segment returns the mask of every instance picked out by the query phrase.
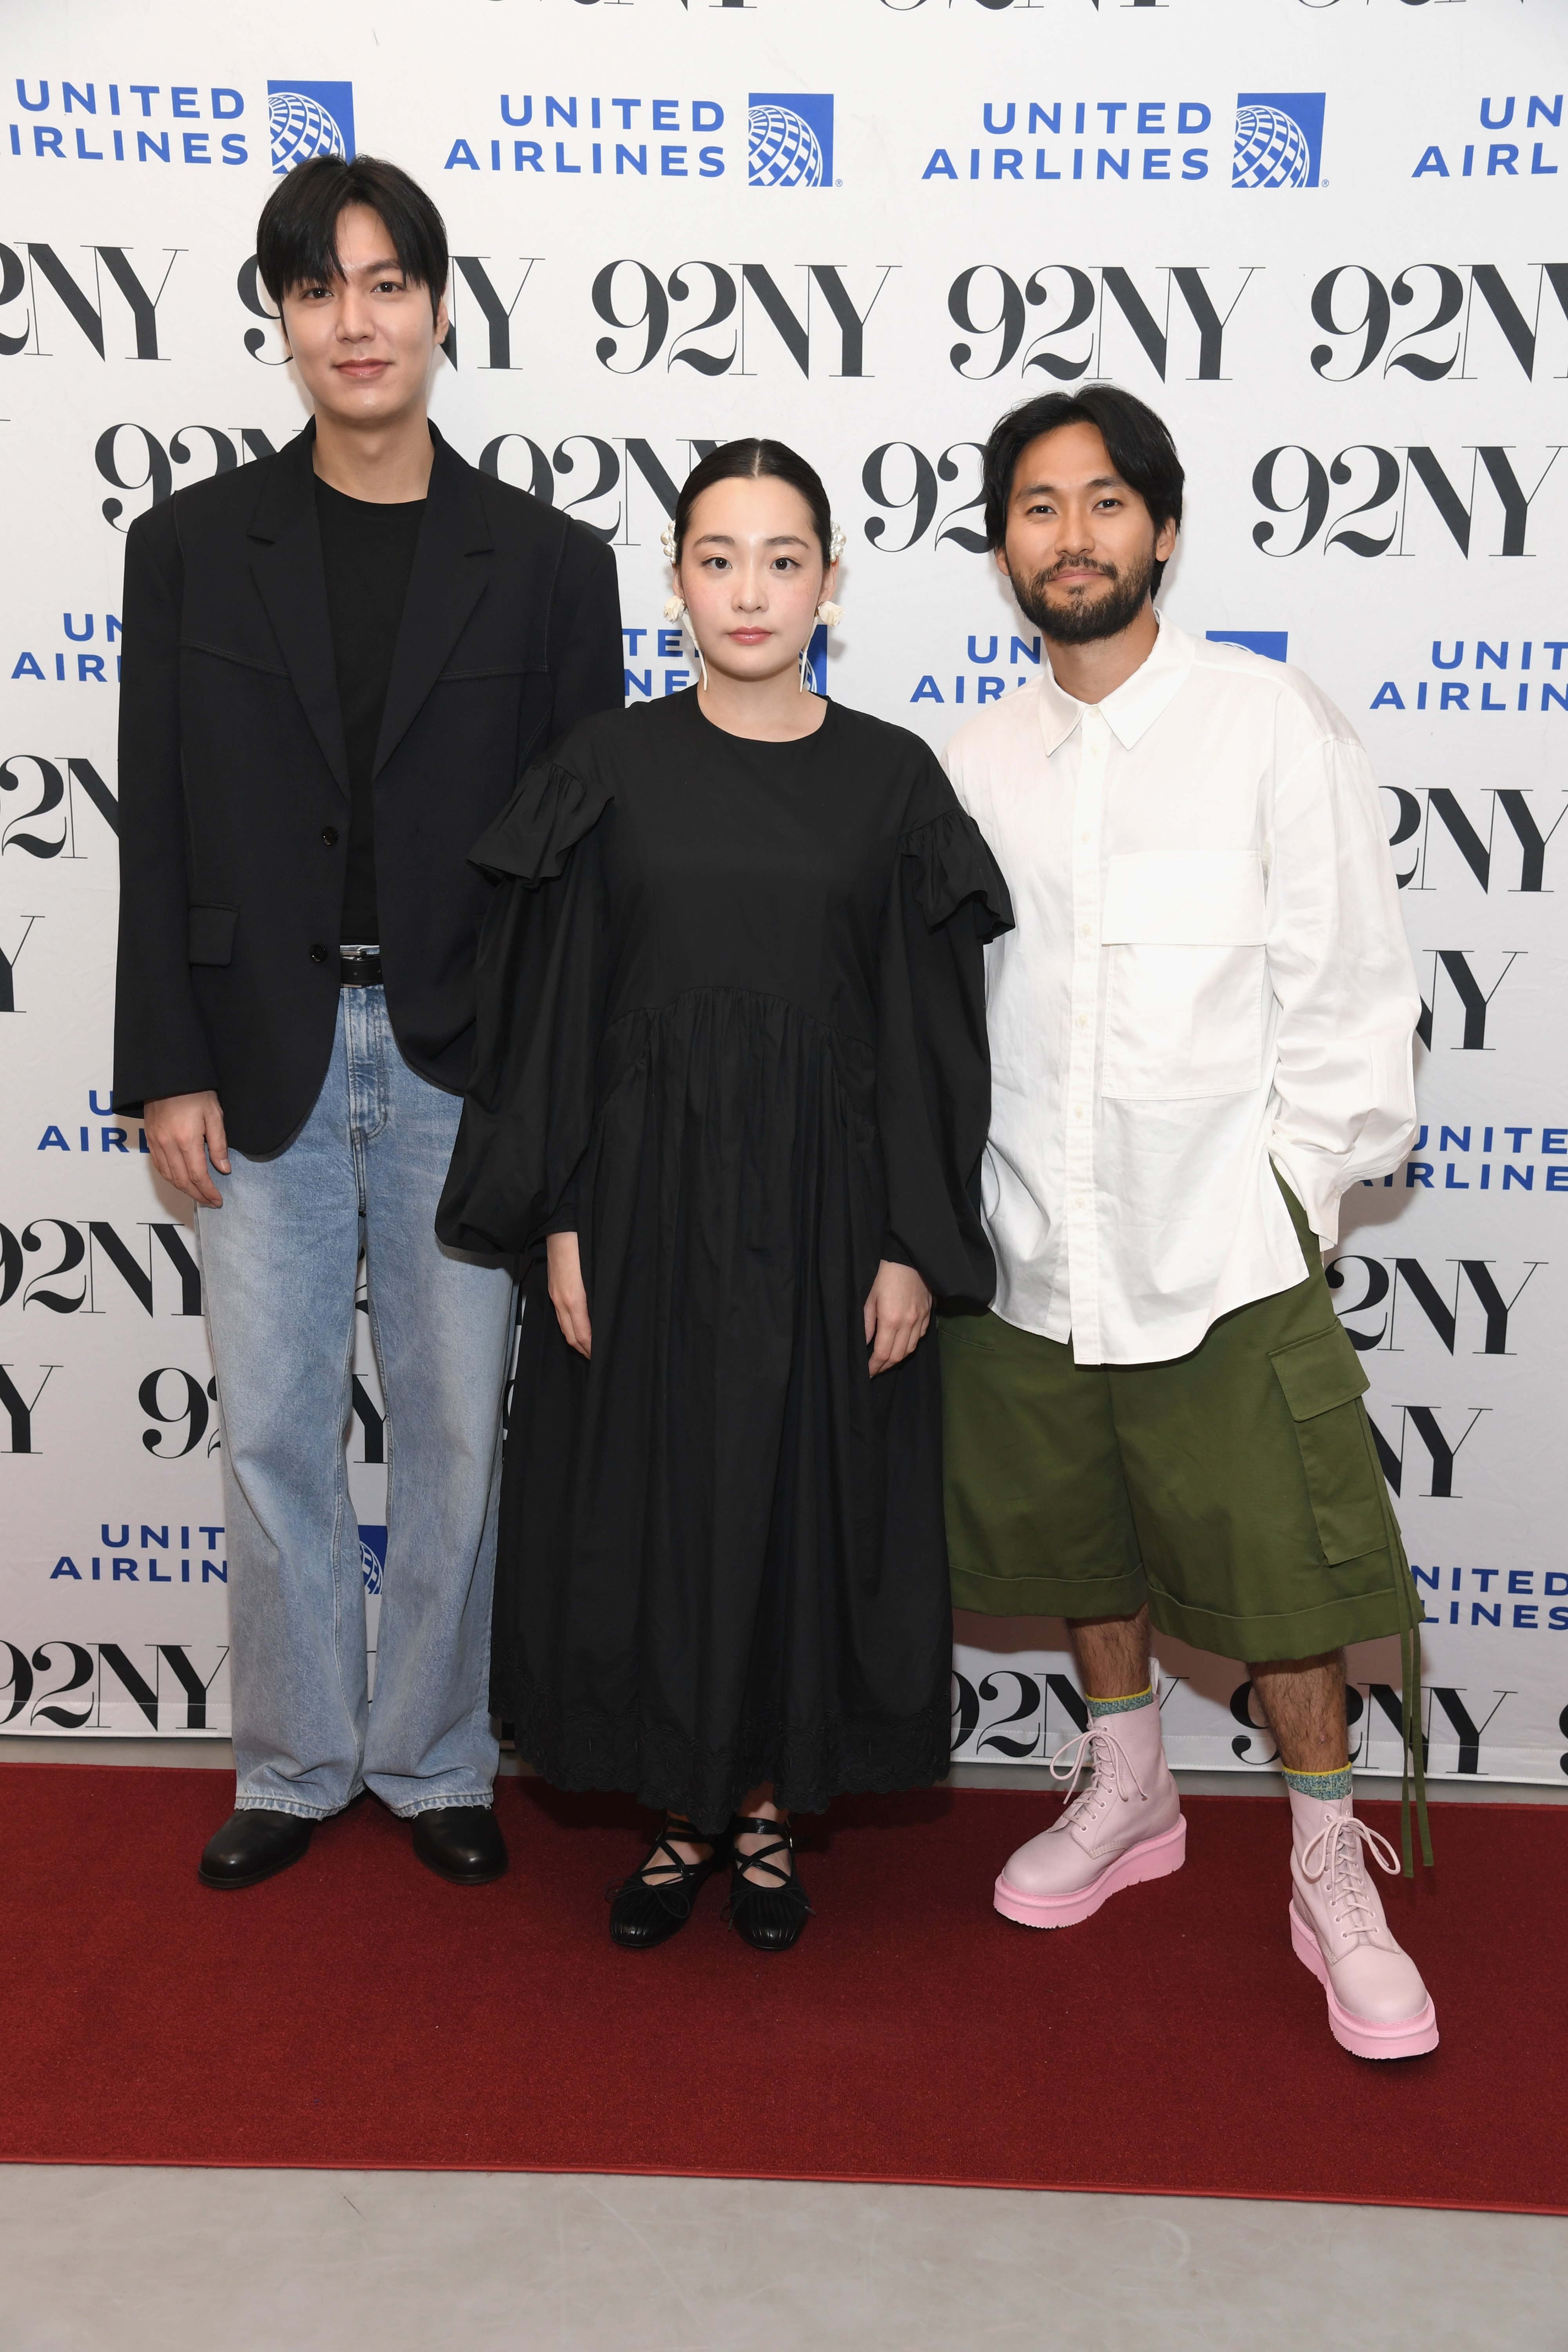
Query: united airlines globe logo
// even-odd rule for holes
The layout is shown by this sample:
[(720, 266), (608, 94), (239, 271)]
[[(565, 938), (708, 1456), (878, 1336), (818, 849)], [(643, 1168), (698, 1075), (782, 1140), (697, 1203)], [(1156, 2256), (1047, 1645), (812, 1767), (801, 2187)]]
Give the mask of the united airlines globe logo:
[(360, 1530), (360, 1560), (364, 1591), (369, 1596), (379, 1596), (383, 1592), (387, 1531), (384, 1526), (366, 1527), (362, 1524)]
[(752, 185), (784, 188), (821, 186), (824, 177), (824, 157), (815, 131), (798, 116), (780, 107), (764, 106), (752, 109), (749, 116), (749, 180)]
[(1325, 100), (1322, 93), (1242, 93), (1237, 101), (1232, 188), (1250, 191), (1314, 187), (1318, 186)]
[(282, 175), (303, 163), (322, 156), (351, 159), (355, 152), (352, 85), (347, 83), (268, 83), (268, 113), (273, 173)]

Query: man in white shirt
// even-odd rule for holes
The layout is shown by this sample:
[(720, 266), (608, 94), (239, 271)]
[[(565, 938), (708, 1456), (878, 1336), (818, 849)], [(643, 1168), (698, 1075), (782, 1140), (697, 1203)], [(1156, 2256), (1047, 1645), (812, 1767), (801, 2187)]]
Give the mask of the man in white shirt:
[(1078, 1747), (1090, 1777), (1055, 1822), (1006, 1862), (994, 1894), (1003, 1915), (1035, 1927), (1073, 1925), (1120, 1889), (1181, 1866), (1186, 1829), (1162, 1749), (1149, 1625), (1222, 1655), (1246, 1657), (1287, 1779), (1293, 1821), (1291, 1943), (1325, 1988), (1335, 2039), (1363, 2057), (1415, 2056), (1436, 2045), (1436, 2014), (1417, 1970), (1389, 1932), (1365, 1856), (1397, 1870), (1392, 1848), (1353, 1814), (1342, 1645), (1396, 1632), (1405, 1641), (1407, 1740), (1420, 1612), (1360, 1395), (1368, 1383), (1333, 1312), (1321, 1262), (1347, 1186), (1393, 1169), (1415, 1135), (1411, 1045), (1420, 1006), (1369, 761), (1349, 725), (1301, 673), (1231, 646), (1197, 642), (1155, 614), (1152, 598), (1180, 526), (1184, 472), (1162, 420), (1128, 393), (1102, 384), (1039, 397), (999, 421), (984, 453), (989, 543), (1049, 657), (1037, 680), (970, 720), (947, 748), (950, 775), (1007, 876), (1018, 926), (985, 950), (994, 1099), (983, 1202), (999, 1273), (993, 1312), (942, 1318), (949, 1530), (955, 1601), (973, 1610), (1067, 1617), (1092, 1720)]

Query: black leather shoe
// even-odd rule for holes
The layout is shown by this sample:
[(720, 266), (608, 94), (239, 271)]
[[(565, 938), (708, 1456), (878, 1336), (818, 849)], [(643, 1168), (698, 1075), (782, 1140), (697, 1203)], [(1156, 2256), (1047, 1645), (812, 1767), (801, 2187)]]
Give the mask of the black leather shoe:
[(237, 1890), (250, 1887), (301, 1859), (310, 1845), (315, 1822), (273, 1809), (246, 1809), (237, 1811), (205, 1844), (197, 1873), (203, 1884), (213, 1888)]
[(453, 1884), (481, 1886), (500, 1878), (510, 1866), (507, 1850), (491, 1807), (470, 1804), (440, 1807), (422, 1811), (415, 1820), (413, 1844), (415, 1854), (426, 1866)]
[[(689, 1919), (697, 1891), (722, 1863), (716, 1850), (696, 1864), (686, 1863), (676, 1852), (670, 1839), (679, 1834), (689, 1843), (707, 1843), (683, 1817), (672, 1816), (637, 1873), (624, 1882), (606, 1890), (612, 1904), (610, 1928), (611, 1939), (623, 1949), (651, 1949), (674, 1936)], [(658, 1874), (651, 1881), (646, 1874), (652, 1869)]]
[[(768, 1817), (736, 1817), (731, 1821), (728, 1833), (731, 1871), (731, 1898), (725, 1913), (726, 1921), (751, 1947), (761, 1951), (783, 1951), (795, 1944), (812, 1910), (794, 1867), (794, 1841), (787, 1822)], [(771, 1834), (773, 1843), (742, 1853), (733, 1843), (736, 1835), (748, 1833)], [(760, 1867), (777, 1884), (759, 1885), (744, 1874)], [(784, 1855), (788, 1868), (773, 1858)]]

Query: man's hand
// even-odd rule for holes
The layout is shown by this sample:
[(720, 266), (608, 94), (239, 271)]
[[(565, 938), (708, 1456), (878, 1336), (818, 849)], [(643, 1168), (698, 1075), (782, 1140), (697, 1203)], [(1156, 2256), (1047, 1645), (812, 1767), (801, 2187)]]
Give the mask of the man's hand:
[(207, 1090), (146, 1101), (142, 1115), (149, 1151), (159, 1176), (196, 1202), (213, 1208), (222, 1207), (222, 1198), (213, 1183), (207, 1162), (225, 1175), (230, 1172), (223, 1114), (216, 1091)]
[(865, 1305), (865, 1337), (869, 1349), (868, 1369), (871, 1378), (904, 1360), (913, 1349), (928, 1330), (932, 1302), (931, 1291), (912, 1266), (883, 1260)]
[(547, 1237), (547, 1265), (548, 1290), (562, 1331), (569, 1345), (585, 1360), (591, 1358), (591, 1326), (585, 1290), (581, 1271), (578, 1238), (574, 1232), (555, 1234)]

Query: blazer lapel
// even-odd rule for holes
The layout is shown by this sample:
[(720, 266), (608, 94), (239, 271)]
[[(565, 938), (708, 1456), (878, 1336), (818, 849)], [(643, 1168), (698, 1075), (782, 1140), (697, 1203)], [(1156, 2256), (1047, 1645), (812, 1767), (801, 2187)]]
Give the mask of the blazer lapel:
[(397, 641), (373, 772), (378, 774), (421, 709), (491, 576), (493, 544), (474, 471), (430, 427), (436, 454)]
[(252, 546), (252, 572), (301, 705), (324, 757), (345, 799), (349, 796), (349, 780), (314, 491), (313, 421), (270, 465), (248, 527)]

